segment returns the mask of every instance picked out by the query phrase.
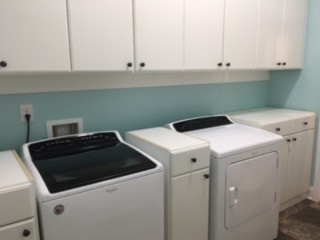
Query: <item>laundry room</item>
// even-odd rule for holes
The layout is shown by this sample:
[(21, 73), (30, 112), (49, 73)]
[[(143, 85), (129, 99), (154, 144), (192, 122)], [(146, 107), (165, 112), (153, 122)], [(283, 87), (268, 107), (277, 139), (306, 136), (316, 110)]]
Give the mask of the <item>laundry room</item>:
[(261, 240), (320, 240), (320, 144), (319, 124), (320, 102), (320, 69), (317, 65), (320, 61), (320, 0), (1, 0), (0, 19), (0, 240)]

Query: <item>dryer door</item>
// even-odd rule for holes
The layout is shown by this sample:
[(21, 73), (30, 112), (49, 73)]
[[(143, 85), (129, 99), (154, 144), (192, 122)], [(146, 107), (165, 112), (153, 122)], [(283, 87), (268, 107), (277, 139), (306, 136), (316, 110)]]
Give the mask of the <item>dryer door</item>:
[(273, 208), (276, 199), (277, 177), (277, 161), (278, 155), (274, 152), (236, 163), (229, 165), (226, 171), (226, 183), (225, 226), (229, 229), (261, 214)]

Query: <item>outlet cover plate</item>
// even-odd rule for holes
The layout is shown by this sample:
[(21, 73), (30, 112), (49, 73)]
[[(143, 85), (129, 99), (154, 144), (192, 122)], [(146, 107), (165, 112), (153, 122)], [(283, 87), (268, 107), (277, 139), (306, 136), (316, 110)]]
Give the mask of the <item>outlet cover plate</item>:
[(30, 121), (34, 121), (33, 105), (31, 104), (22, 104), (24, 105), (20, 105), (20, 114), (21, 122), (26, 122), (25, 114), (29, 114), (31, 115), (30, 120)]

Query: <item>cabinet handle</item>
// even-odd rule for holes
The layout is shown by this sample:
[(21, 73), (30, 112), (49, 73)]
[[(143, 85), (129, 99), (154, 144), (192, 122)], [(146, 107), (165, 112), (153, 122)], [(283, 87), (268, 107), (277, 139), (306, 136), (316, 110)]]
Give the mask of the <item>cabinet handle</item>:
[(303, 124), (307, 126), (308, 124), (308, 122), (304, 122)]
[(127, 67), (131, 68), (133, 66), (132, 62), (128, 62), (130, 63), (127, 63)]
[(145, 63), (143, 62), (141, 63), (140, 64), (141, 67), (145, 67)]
[(297, 138), (293, 138), (292, 140), (296, 142), (297, 140)]
[(283, 62), (282, 65), (285, 66), (288, 64), (285, 62)]
[(204, 174), (204, 177), (207, 179), (209, 179), (210, 175), (208, 174)]
[(278, 62), (277, 65), (280, 66), (281, 66), (281, 62)]
[(191, 158), (191, 161), (194, 163), (198, 162), (197, 161), (197, 159), (195, 158)]
[(291, 139), (287, 139), (286, 141), (290, 143), (291, 141)]
[(229, 67), (231, 66), (231, 63), (226, 63), (226, 66)]
[(281, 130), (281, 128), (276, 128), (276, 131), (280, 132)]
[(221, 62), (217, 64), (219, 67), (222, 67), (223, 63)]
[(23, 236), (26, 237), (30, 236), (31, 233), (30, 230), (26, 229), (24, 230), (23, 231)]
[(7, 62), (3, 61), (0, 62), (0, 67), (6, 68), (5, 67), (7, 66)]

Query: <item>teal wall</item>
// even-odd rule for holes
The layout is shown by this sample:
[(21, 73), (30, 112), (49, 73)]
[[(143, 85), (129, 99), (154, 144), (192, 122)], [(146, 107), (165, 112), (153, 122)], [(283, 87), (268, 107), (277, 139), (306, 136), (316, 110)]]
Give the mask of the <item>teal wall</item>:
[(20, 115), (19, 104), (33, 104), (35, 119), (31, 127), (31, 141), (46, 138), (46, 121), (81, 117), (83, 118), (85, 131), (118, 130), (122, 133), (131, 130), (159, 126), (172, 121), (202, 115), (256, 107), (266, 106), (268, 99), (268, 82), (248, 82), (244, 83), (232, 83), (187, 86), (140, 88), (109, 90), (84, 91), (49, 93), (23, 94), (7, 95), (0, 95), (0, 150), (12, 149), (14, 148), (18, 150), (25, 140), (26, 136), (26, 124), (20, 122)]
[[(306, 42), (304, 66), (303, 71), (283, 71), (273, 72), (271, 75), (269, 105), (273, 106), (313, 111), (319, 113), (320, 111), (320, 13), (320, 0), (309, 0), (308, 18)], [(314, 171), (310, 180), (313, 182), (314, 176)], [(312, 168), (314, 169), (315, 160)]]

